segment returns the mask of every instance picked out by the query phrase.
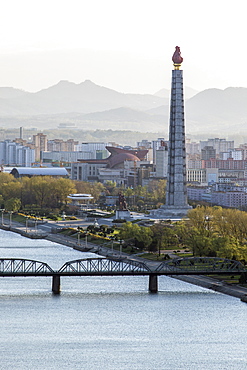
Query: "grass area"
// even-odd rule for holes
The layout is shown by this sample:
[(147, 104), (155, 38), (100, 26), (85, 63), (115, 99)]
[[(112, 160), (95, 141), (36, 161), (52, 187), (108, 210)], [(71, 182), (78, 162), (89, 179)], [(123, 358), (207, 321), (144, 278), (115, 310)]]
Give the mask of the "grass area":
[(189, 252), (185, 253), (176, 253), (178, 252), (174, 253), (178, 256), (176, 257), (193, 257), (193, 253)]
[(16, 222), (25, 223), (26, 221), (26, 217), (22, 216), (23, 215), (13, 214), (12, 216), (12, 220)]
[[(207, 275), (210, 277), (218, 280), (223, 281), (229, 284), (239, 284), (240, 274), (232, 275), (220, 275), (215, 274), (211, 275)], [(247, 284), (240, 284), (243, 286), (247, 286)]]

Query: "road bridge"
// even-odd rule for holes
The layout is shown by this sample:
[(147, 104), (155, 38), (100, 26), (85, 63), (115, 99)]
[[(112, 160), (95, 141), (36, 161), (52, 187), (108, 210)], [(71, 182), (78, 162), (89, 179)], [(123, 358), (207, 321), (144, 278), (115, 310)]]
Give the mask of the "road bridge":
[(0, 276), (5, 277), (11, 277), (20, 276), (24, 277), (39, 276), (52, 276), (52, 292), (59, 295), (60, 289), (60, 278), (63, 276), (130, 276), (145, 275), (149, 276), (149, 292), (158, 292), (158, 276), (163, 275), (171, 276), (176, 275), (188, 275), (235, 274), (239, 274), (246, 279), (247, 277), (247, 270), (243, 264), (237, 261), (227, 259), (211, 257), (193, 257), (177, 258), (170, 260), (155, 263), (147, 261), (141, 262), (131, 258), (123, 258), (119, 257), (113, 258), (94, 258), (80, 259), (66, 262), (60, 269), (54, 270), (46, 263), (38, 261), (26, 259), (8, 258), (0, 259)]

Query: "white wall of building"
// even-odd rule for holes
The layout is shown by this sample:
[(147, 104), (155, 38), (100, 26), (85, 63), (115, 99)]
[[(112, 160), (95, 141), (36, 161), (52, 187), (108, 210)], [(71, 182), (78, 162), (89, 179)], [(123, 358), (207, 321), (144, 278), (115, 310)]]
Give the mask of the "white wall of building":
[(156, 177), (163, 178), (163, 177), (166, 178), (167, 177), (168, 163), (168, 151), (166, 147), (160, 147), (160, 149), (156, 151)]
[(5, 140), (5, 141), (0, 142), (0, 159), (1, 165), (12, 165), (26, 167), (30, 167), (35, 160), (35, 150), (17, 143), (13, 142), (9, 140)]

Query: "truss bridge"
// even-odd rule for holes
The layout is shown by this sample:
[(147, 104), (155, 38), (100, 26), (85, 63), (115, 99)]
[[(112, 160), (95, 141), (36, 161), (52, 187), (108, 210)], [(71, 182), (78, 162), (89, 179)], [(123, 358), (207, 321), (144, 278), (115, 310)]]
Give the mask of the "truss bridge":
[(63, 276), (108, 276), (149, 275), (149, 290), (156, 293), (158, 289), (158, 275), (165, 275), (171, 276), (176, 275), (188, 275), (237, 274), (247, 276), (247, 270), (243, 264), (237, 261), (222, 258), (204, 257), (193, 257), (177, 258), (159, 263), (155, 263), (148, 261), (142, 262), (133, 258), (111, 258), (96, 258), (80, 259), (66, 262), (60, 269), (54, 270), (46, 263), (34, 260), (9, 258), (0, 259), (0, 276), (5, 277), (11, 277), (18, 276), (22, 277), (39, 276), (52, 276), (52, 291), (57, 295), (60, 291), (60, 278)]

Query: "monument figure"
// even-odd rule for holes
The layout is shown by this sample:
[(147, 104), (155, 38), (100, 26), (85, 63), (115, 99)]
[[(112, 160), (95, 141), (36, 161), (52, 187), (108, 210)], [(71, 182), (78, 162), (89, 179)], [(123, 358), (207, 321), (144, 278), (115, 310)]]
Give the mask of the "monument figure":
[(127, 203), (125, 198), (123, 194), (120, 191), (118, 194), (118, 201), (116, 213), (116, 219), (129, 219), (130, 217), (130, 213), (127, 207)]
[(126, 200), (124, 196), (120, 191), (118, 194), (118, 202), (119, 210), (128, 210), (127, 208), (127, 204)]

